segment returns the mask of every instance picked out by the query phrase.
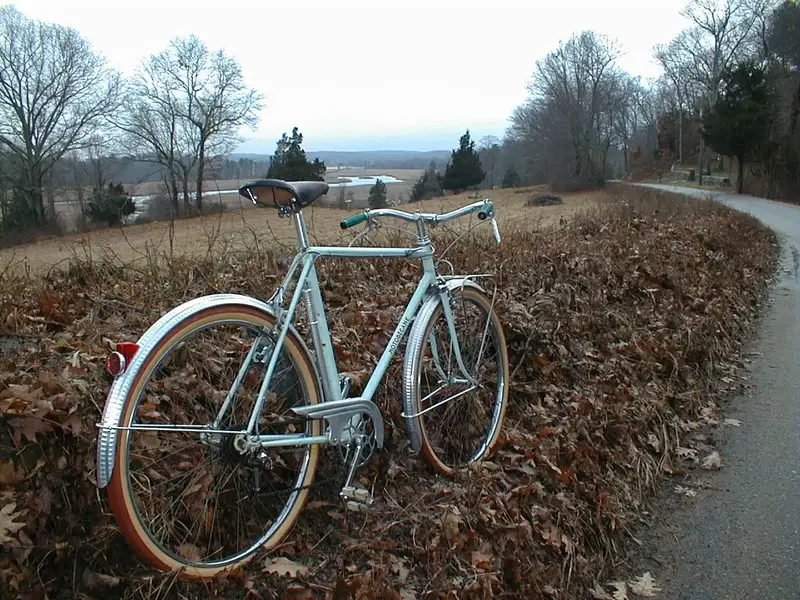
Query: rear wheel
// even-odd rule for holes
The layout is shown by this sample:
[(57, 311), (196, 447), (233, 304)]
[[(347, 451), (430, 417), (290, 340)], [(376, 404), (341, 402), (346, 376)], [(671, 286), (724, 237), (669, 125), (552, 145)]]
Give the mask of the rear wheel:
[[(221, 571), (243, 565), (259, 550), (274, 548), (291, 529), (303, 507), (316, 470), (319, 446), (263, 448), (243, 451), (241, 435), (192, 431), (148, 431), (120, 430), (114, 473), (108, 487), (109, 502), (124, 538), (142, 559), (159, 570), (182, 570), (187, 577), (212, 577)], [(230, 390), (235, 390), (217, 430), (237, 432), (244, 431), (261, 386), (274, 344), (275, 318), (270, 314), (247, 306), (225, 305), (205, 309), (167, 333), (147, 356), (131, 387), (120, 425), (202, 425), (211, 428)], [(296, 416), (290, 409), (319, 402), (320, 394), (310, 358), (302, 343), (290, 332), (286, 337), (257, 426), (257, 434), (292, 434), (321, 435), (321, 422)], [(241, 366), (248, 364), (238, 386), (234, 386)], [(253, 344), (258, 346), (247, 360)]]
[(496, 442), (502, 427), (507, 404), (509, 372), (506, 342), (501, 323), (488, 297), (475, 288), (466, 287), (453, 291), (452, 308), (455, 330), (465, 368), (474, 381), (470, 382), (465, 378), (457, 362), (447, 321), (440, 303), (432, 312), (419, 347), (411, 358), (412, 378), (411, 401), (421, 438), (421, 453), (437, 472), (446, 474), (486, 457)]

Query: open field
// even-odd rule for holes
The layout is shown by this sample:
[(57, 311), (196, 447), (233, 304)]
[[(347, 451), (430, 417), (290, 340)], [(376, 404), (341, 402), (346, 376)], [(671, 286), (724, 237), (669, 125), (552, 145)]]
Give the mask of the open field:
[[(279, 218), (276, 211), (243, 204), (241, 209), (173, 222), (156, 222), (117, 229), (106, 229), (39, 240), (30, 244), (0, 250), (0, 273), (9, 266), (17, 271), (41, 273), (73, 257), (110, 256), (121, 264), (133, 263), (154, 255), (183, 256), (206, 252), (210, 246), (232, 250), (241, 250), (255, 246), (295, 248), (294, 228), (291, 219)], [(419, 203), (405, 205), (404, 209), (445, 212), (487, 196), (496, 202), (501, 232), (512, 224), (529, 223), (544, 227), (566, 220), (608, 198), (608, 193), (600, 191), (564, 195), (564, 205), (547, 207), (527, 207), (524, 203), (534, 188), (515, 190), (498, 189), (434, 199)], [(340, 243), (352, 239), (353, 231), (343, 232), (339, 227), (340, 220), (359, 211), (347, 211), (313, 205), (304, 211), (312, 240)]]
[[(344, 168), (330, 170), (326, 173), (325, 180), (331, 184), (347, 182), (346, 178), (362, 178), (366, 177), (387, 176), (394, 177), (402, 182), (387, 184), (388, 200), (406, 200), (413, 185), (424, 171), (415, 169), (378, 169)], [(240, 197), (237, 192), (240, 186), (247, 182), (258, 178), (242, 178), (244, 179), (214, 180), (205, 182), (205, 192), (229, 192), (209, 196), (207, 202), (212, 203), (220, 199), (230, 208), (234, 208), (246, 200)], [(133, 196), (146, 195), (151, 195), (163, 193), (163, 184), (158, 182), (147, 182), (125, 186)], [(346, 186), (345, 190), (353, 195), (353, 201), (356, 208), (367, 200), (370, 186), (366, 185)], [(335, 205), (339, 191), (334, 187), (323, 200), (322, 205)]]
[[(341, 182), (340, 177), (372, 177), (384, 175), (400, 180), (400, 183), (391, 183), (387, 185), (387, 194), (389, 202), (406, 202), (410, 196), (411, 189), (423, 171), (418, 169), (378, 169), (344, 168), (339, 170), (329, 170), (326, 175), (326, 181), (332, 184)], [(204, 185), (204, 200), (207, 206), (223, 203), (226, 210), (238, 210), (249, 205), (248, 201), (237, 193), (242, 184), (259, 177), (238, 179), (206, 181)], [(68, 232), (77, 231), (80, 213), (76, 189), (70, 189), (59, 189), (55, 191), (55, 202), (56, 210), (61, 226)], [(165, 188), (162, 182), (151, 181), (131, 184), (125, 184), (126, 191), (133, 196), (158, 196), (164, 194)], [(354, 209), (366, 207), (370, 186), (366, 185), (345, 186), (344, 192), (351, 201), (351, 205)], [(337, 207), (340, 193), (339, 189), (334, 188), (319, 202), (320, 206)], [(138, 199), (137, 214), (146, 214), (148, 200)], [(91, 187), (86, 187), (84, 191), (87, 198), (91, 195)]]

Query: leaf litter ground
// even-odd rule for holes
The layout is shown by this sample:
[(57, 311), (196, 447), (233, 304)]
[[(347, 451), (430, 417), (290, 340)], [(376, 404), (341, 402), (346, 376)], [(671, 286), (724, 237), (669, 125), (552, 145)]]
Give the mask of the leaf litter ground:
[[(268, 297), (285, 269), (285, 258), (255, 246), (248, 251), (210, 252), (196, 260), (149, 260), (127, 269), (114, 260), (74, 262), (39, 279), (7, 276), (0, 283), (0, 591), (2, 598), (495, 598), (584, 598), (599, 590), (626, 532), (641, 520), (649, 494), (662, 479), (697, 467), (718, 468), (719, 455), (709, 464), (711, 449), (695, 431), (717, 421), (716, 405), (735, 376), (739, 350), (753, 328), (778, 256), (774, 235), (752, 218), (710, 202), (621, 186), (604, 206), (557, 229), (535, 230), (523, 223), (503, 223), (503, 244), (497, 248), (483, 230), (456, 244), (447, 257), (459, 273), (495, 272), (496, 304), (506, 331), (513, 374), (507, 422), (492, 459), (448, 479), (438, 477), (409, 452), (404, 436), (399, 396), (400, 360), (396, 358), (377, 400), (387, 420), (387, 447), (360, 473), (361, 485), (375, 490), (376, 504), (368, 514), (346, 513), (336, 497), (344, 475), (336, 453), (325, 452), (318, 485), (292, 534), (276, 554), (258, 557), (243, 571), (203, 583), (190, 583), (150, 571), (134, 558), (117, 531), (103, 493), (95, 489), (95, 431), (110, 383), (103, 367), (110, 340), (133, 341), (162, 313), (188, 298), (223, 291)], [(414, 286), (415, 264), (377, 260), (321, 263), (321, 278), (341, 369), (362, 378), (372, 367)], [(440, 232), (436, 247), (445, 248), (453, 233)]]

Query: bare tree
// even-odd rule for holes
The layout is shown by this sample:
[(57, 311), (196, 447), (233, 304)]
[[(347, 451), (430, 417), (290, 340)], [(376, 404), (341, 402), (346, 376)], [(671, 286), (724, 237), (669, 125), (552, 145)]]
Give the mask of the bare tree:
[(117, 74), (108, 69), (105, 62), (75, 30), (58, 25), (31, 20), (11, 6), (0, 7), (0, 142), (13, 156), (21, 175), (15, 186), (25, 200), (32, 223), (41, 227), (47, 220), (43, 198), (43, 184), (56, 162), (67, 152), (83, 147), (102, 124), (104, 118), (117, 107), (119, 79)]
[(486, 172), (486, 178), (488, 181), (489, 188), (493, 188), (497, 166), (501, 150), (500, 139), (493, 135), (486, 135), (481, 138), (479, 142), (479, 154), (484, 168)]
[[(679, 51), (682, 56), (680, 63), (685, 72), (684, 76), (700, 85), (702, 89), (699, 108), (701, 115), (713, 107), (718, 97), (722, 74), (739, 60), (759, 53), (761, 46), (761, 31), (759, 27), (770, 5), (771, 0), (690, 0), (681, 14), (692, 22), (692, 27), (681, 32), (672, 43), (675, 53)], [(705, 161), (705, 148), (701, 142), (699, 161), (702, 171)], [(705, 169), (711, 168), (709, 156)]]
[(209, 157), (229, 151), (241, 140), (239, 131), (244, 125), (254, 129), (258, 122), (258, 112), (261, 107), (262, 95), (245, 85), (240, 66), (236, 60), (221, 51), (212, 54), (200, 39), (193, 35), (186, 38), (176, 38), (162, 55), (165, 71), (171, 79), (171, 87), (177, 92), (179, 115), (194, 129), (192, 137), (195, 143), (194, 161), (196, 165), (196, 201), (198, 209), (202, 210), (202, 194), (205, 164)]
[(111, 120), (126, 136), (126, 144), (131, 154), (143, 161), (155, 163), (164, 167), (164, 178), (169, 192), (173, 215), (179, 213), (178, 163), (181, 159), (181, 130), (176, 98), (169, 81), (165, 76), (158, 55), (154, 55), (142, 64), (135, 75), (128, 83), (124, 98), (124, 110)]
[(759, 48), (759, 32), (758, 23), (763, 19), (770, 4), (769, 0), (690, 0), (681, 14), (694, 24), (690, 29), (684, 30), (675, 39), (690, 60), (683, 62), (685, 66), (696, 81), (704, 86), (708, 95), (706, 100), (709, 106), (713, 106), (718, 94), (722, 73), (741, 59), (758, 52)]
[(680, 36), (673, 39), (669, 44), (656, 46), (654, 50), (654, 57), (663, 69), (665, 78), (669, 83), (676, 99), (676, 106), (678, 114), (678, 161), (682, 163), (684, 158), (683, 135), (684, 115), (688, 104), (692, 78), (690, 63), (692, 59), (686, 51), (682, 40)]
[(537, 67), (529, 89), (530, 96), (527, 102), (516, 110), (512, 116), (511, 138), (522, 144), (529, 156), (529, 168), (541, 171), (548, 182), (570, 187), (604, 185), (608, 155), (614, 141), (614, 118), (612, 113), (619, 108), (617, 102), (620, 97), (618, 79), (620, 75), (614, 64), (620, 52), (615, 41), (590, 31), (585, 31), (575, 35), (537, 63)]

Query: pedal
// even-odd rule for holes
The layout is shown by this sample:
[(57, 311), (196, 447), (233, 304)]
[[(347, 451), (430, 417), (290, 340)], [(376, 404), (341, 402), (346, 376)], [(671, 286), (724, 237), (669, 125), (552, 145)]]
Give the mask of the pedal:
[(369, 511), (369, 506), (355, 501), (347, 501), (345, 504), (347, 510), (353, 512), (365, 513)]
[(340, 495), (345, 501), (346, 509), (356, 512), (366, 512), (373, 503), (373, 498), (368, 490), (351, 486), (347, 486), (342, 488)]

